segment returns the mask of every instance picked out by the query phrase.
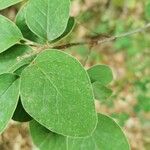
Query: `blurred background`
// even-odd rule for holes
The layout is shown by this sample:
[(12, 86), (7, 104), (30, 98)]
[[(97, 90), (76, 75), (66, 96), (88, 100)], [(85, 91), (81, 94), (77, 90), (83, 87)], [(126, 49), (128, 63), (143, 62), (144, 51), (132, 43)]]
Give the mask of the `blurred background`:
[[(96, 107), (98, 112), (108, 114), (114, 118), (120, 125), (123, 129), (131, 144), (132, 150), (150, 150), (150, 28), (144, 32), (132, 35), (128, 37), (121, 38), (115, 41), (94, 46), (89, 54), (89, 46), (77, 46), (66, 49), (66, 51), (77, 57), (82, 62), (87, 59), (85, 67), (88, 68), (95, 64), (104, 64), (108, 65), (112, 68), (114, 76), (114, 81), (109, 86), (113, 91), (113, 95), (106, 100), (96, 101)], [(76, 23), (74, 30), (68, 37), (59, 42), (62, 44), (73, 42), (81, 42), (90, 37), (102, 34), (107, 34), (108, 36), (115, 35), (133, 30), (141, 27), (150, 22), (150, 0), (72, 0), (72, 6), (70, 15), (75, 17)], [(22, 124), (11, 121), (6, 131), (0, 137), (0, 150), (30, 150), (34, 148), (29, 134), (27, 123)], [(0, 14), (2, 14), (13, 20), (19, 9), (23, 3), (22, 3), (1, 11)]]

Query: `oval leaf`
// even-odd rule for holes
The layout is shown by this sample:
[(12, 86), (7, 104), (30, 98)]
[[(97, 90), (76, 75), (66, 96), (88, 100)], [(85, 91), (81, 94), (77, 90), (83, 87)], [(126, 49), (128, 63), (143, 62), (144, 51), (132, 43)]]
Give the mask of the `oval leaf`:
[(96, 129), (93, 134), (89, 137), (83, 138), (76, 138), (66, 137), (53, 133), (35, 121), (31, 121), (30, 124), (30, 130), (33, 141), (37, 148), (41, 150), (54, 149), (58, 150), (57, 149), (61, 148), (64, 150), (102, 150), (100, 149), (109, 150), (130, 150), (130, 147), (126, 138), (124, 134), (121, 129), (115, 121), (109, 117), (102, 114), (99, 114), (98, 118), (99, 120), (99, 122)]
[(0, 0), (0, 10), (4, 9), (8, 7), (18, 3), (22, 1), (23, 0)]
[(92, 135), (92, 136), (85, 138), (68, 138), (68, 150), (130, 150), (130, 147), (126, 138), (124, 134), (119, 126), (114, 120), (107, 116), (100, 114), (98, 116), (98, 124), (96, 129)]
[(17, 103), (19, 96), (19, 80), (17, 76), (12, 74), (4, 74), (0, 75), (0, 133), (2, 133), (9, 121), (11, 119), (17, 105)]
[(90, 77), (92, 83), (96, 81), (100, 82), (101, 84), (106, 85), (112, 81), (113, 79), (113, 77), (112, 70), (110, 69), (111, 68), (105, 65), (96, 65), (92, 67), (87, 70), (88, 73)]
[(93, 90), (95, 98), (96, 99), (101, 101), (102, 102), (106, 100), (106, 99), (112, 95), (112, 90), (103, 85), (99, 82), (95, 82), (91, 85), (93, 86)]
[(44, 40), (40, 38), (37, 36), (32, 32), (31, 31), (28, 27), (26, 23), (25, 17), (26, 13), (27, 2), (19, 11), (17, 14), (16, 18), (16, 22), (15, 20), (17, 26), (18, 26), (22, 33), (24, 38), (28, 39), (32, 41), (34, 41), (38, 43), (44, 43)]
[(56, 134), (50, 131), (41, 125), (37, 122), (33, 120), (33, 121), (30, 122), (30, 131), (33, 142), (37, 147), (40, 150), (67, 150), (66, 139), (67, 138), (61, 135)]
[(70, 0), (30, 0), (27, 6), (26, 19), (27, 24), (28, 26), (31, 30), (33, 32), (40, 37), (43, 38), (48, 41), (51, 41), (57, 38), (65, 31), (68, 21), (69, 18)]
[(0, 23), (1, 27), (0, 32), (0, 53), (1, 53), (17, 43), (22, 39), (22, 35), (20, 31), (16, 25), (11, 21), (5, 17), (4, 16), (0, 15)]
[(22, 66), (26, 64), (28, 64), (33, 60), (34, 56), (26, 58), (22, 58), (24, 57), (33, 51), (32, 50), (30, 47), (23, 45), (16, 45), (12, 47), (6, 51), (0, 54), (0, 74), (4, 73), (13, 72)]
[(87, 73), (79, 62), (73, 57), (61, 51), (53, 50), (47, 50), (39, 55), (33, 62), (33, 63), (22, 72), (21, 77), (21, 97), (24, 107), (29, 114), (36, 120), (47, 128), (54, 132), (65, 135), (72, 136), (86, 136), (91, 134), (95, 128), (97, 122), (97, 118), (95, 110), (94, 103), (93, 93), (90, 81)]

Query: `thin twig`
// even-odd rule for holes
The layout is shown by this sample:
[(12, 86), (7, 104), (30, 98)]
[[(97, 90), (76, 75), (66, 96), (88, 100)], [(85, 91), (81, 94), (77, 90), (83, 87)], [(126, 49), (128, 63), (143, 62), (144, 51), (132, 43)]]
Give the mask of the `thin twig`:
[(147, 24), (143, 27), (139, 28), (129, 32), (120, 34), (120, 35), (115, 36), (116, 38), (120, 38), (132, 35), (138, 33), (143, 32), (148, 28), (150, 28), (150, 23)]
[(119, 35), (107, 37), (103, 39), (98, 39), (93, 41), (91, 40), (92, 41), (87, 40), (89, 41), (80, 42), (65, 44), (54, 47), (53, 48), (61, 49), (65, 49), (70, 47), (82, 45), (92, 45), (90, 44), (94, 45), (98, 45), (104, 43), (110, 42), (115, 40), (121, 38), (133, 35), (133, 34), (137, 34), (138, 33), (143, 32), (147, 29), (150, 28), (150, 23), (147, 24), (143, 27), (136, 29), (132, 31), (127, 32), (119, 34)]
[[(37, 50), (30, 54), (26, 54), (28, 55), (22, 57), (22, 59), (29, 57), (33, 55), (35, 55), (39, 53), (45, 49), (51, 48), (52, 49), (61, 49), (61, 50), (76, 46), (87, 45), (91, 46), (89, 47), (94, 47), (96, 45), (102, 44), (104, 43), (111, 42), (117, 39), (130, 36), (134, 34), (141, 33), (139, 32), (143, 32), (147, 29), (150, 28), (150, 23), (147, 23), (146, 25), (142, 27), (128, 32), (122, 33), (118, 35), (114, 36), (105, 36), (101, 38), (97, 38), (93, 40), (92, 38), (86, 41), (80, 42), (69, 43), (65, 44), (52, 47), (51, 45), (51, 47), (48, 45), (44, 45), (38, 44), (34, 42), (30, 41), (26, 39), (23, 39), (25, 42), (31, 44), (33, 46), (38, 47), (38, 50)], [(90, 51), (91, 53), (91, 50)]]
[(77, 42), (75, 43), (70, 43), (56, 46), (53, 47), (53, 49), (65, 49), (70, 47), (82, 45), (86, 45), (88, 43), (86, 42)]

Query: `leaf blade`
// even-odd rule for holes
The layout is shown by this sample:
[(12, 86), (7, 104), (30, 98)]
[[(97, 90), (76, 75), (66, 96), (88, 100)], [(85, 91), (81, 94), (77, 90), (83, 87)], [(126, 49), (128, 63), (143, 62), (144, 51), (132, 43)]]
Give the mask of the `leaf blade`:
[(23, 0), (1, 0), (0, 3), (0, 10), (4, 9), (11, 6), (16, 4), (22, 1)]
[(13, 114), (13, 112), (14, 112), (17, 105), (17, 103), (19, 96), (19, 80), (17, 76), (12, 74), (4, 74), (0, 75), (0, 133), (2, 133), (6, 127)]
[[(61, 2), (58, 0), (30, 0), (27, 7), (26, 18), (26, 22), (31, 31), (37, 35), (38, 36), (47, 40), (47, 41), (51, 41), (57, 38), (64, 32), (68, 22), (69, 17), (70, 1), (68, 0), (62, 0)], [(41, 18), (40, 22), (36, 19), (38, 18)]]
[(92, 136), (85, 138), (69, 138), (68, 136), (68, 149), (71, 150), (97, 150), (101, 149), (108, 150), (121, 150), (119, 149), (126, 150), (130, 150), (130, 147), (128, 142), (124, 134), (119, 126), (114, 120), (107, 116), (102, 114), (98, 114), (98, 119), (99, 121), (97, 127)]
[(92, 83), (96, 81), (100, 82), (101, 84), (106, 85), (112, 81), (113, 79), (113, 74), (111, 68), (106, 65), (96, 65), (94, 66), (93, 66), (87, 70), (88, 73), (90, 77)]
[(64, 136), (53, 133), (45, 128), (37, 122), (34, 120), (32, 121), (31, 121), (29, 125), (30, 125), (30, 132), (33, 142), (37, 147), (38, 148), (41, 150), (46, 150), (50, 149), (57, 150), (67, 150), (66, 140), (66, 136), (65, 138)]
[(16, 25), (11, 21), (5, 17), (1, 15), (0, 16), (0, 22), (1, 26), (0, 35), (0, 53), (4, 52), (6, 50), (17, 43), (22, 39), (22, 35), (20, 31)]
[[(39, 55), (32, 64), (23, 71), (21, 75), (21, 97), (23, 105), (27, 112), (36, 120), (41, 124), (52, 131), (62, 135), (77, 136), (86, 136), (92, 133), (97, 123), (97, 118), (95, 110), (92, 88), (87, 73), (79, 62), (71, 56), (61, 51), (53, 50), (47, 50)], [(44, 116), (44, 114), (51, 114), (48, 116)], [(37, 113), (38, 110), (42, 110), (38, 114)], [(82, 121), (83, 126), (80, 125)], [(61, 125), (61, 124), (63, 124), (63, 129)]]
[(23, 57), (29, 53), (33, 52), (31, 51), (33, 50), (29, 47), (24, 45), (16, 45), (12, 47), (0, 54), (0, 74), (7, 73), (12, 73), (19, 68), (24, 65), (28, 64), (32, 61), (34, 57), (24, 58), (20, 58)]
[(44, 43), (45, 41), (34, 34), (28, 27), (26, 23), (26, 19), (25, 18), (26, 14), (26, 10), (28, 3), (25, 3), (19, 11), (16, 16), (15, 20), (16, 24), (21, 31), (23, 35), (23, 37), (32, 41), (39, 43)]
[(103, 85), (99, 82), (95, 82), (91, 85), (93, 86), (93, 90), (95, 98), (96, 99), (101, 101), (102, 102), (106, 101), (106, 99), (110, 97), (112, 94), (113, 93), (112, 90), (107, 87)]

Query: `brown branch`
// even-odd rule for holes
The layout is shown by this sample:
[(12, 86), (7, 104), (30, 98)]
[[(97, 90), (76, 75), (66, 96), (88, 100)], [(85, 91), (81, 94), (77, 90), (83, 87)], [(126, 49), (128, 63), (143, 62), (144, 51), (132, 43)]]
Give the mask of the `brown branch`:
[(24, 39), (25, 43), (34, 46), (36, 47), (34, 48), (39, 48), (34, 51), (34, 52), (27, 54), (20, 58), (19, 56), (18, 60), (23, 59), (29, 57), (30, 57), (39, 53), (45, 49), (51, 48), (52, 49), (61, 49), (61, 50), (72, 47), (76, 46), (87, 45), (92, 48), (93, 46), (109, 42), (111, 42), (117, 39), (125, 37), (138, 33), (143, 32), (149, 28), (150, 28), (150, 23), (147, 23), (146, 25), (140, 28), (127, 32), (114, 36), (102, 35), (98, 35), (94, 37), (90, 37), (87, 41), (79, 42), (77, 42), (65, 44), (60, 45), (51, 47), (52, 46), (46, 45), (44, 45), (38, 44), (34, 42), (28, 41), (30, 40)]
[(109, 42), (111, 42), (117, 39), (130, 36), (134, 34), (141, 33), (139, 32), (143, 32), (147, 29), (150, 28), (150, 23), (147, 24), (143, 27), (136, 29), (132, 31), (126, 32), (115, 36), (111, 36), (96, 38), (93, 40), (93, 38), (90, 39), (86, 41), (82, 42), (70, 43), (57, 46), (52, 47), (52, 48), (59, 49), (64, 49), (76, 46), (84, 45), (88, 45), (93, 46)]
[(64, 49), (75, 46), (84, 45), (89, 44), (86, 42), (78, 42), (76, 43), (70, 43), (62, 45), (52, 47), (54, 48), (52, 49)]

